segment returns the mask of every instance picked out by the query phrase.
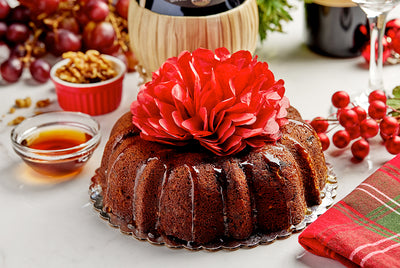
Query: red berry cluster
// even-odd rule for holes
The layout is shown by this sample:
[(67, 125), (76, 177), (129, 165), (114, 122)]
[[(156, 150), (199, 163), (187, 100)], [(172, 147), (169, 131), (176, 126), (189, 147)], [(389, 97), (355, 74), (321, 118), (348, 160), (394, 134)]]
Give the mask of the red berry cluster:
[(368, 110), (365, 109), (350, 102), (350, 98), (348, 93), (344, 91), (338, 91), (333, 94), (331, 99), (333, 106), (338, 109), (332, 118), (328, 118), (316, 117), (310, 122), (320, 138), (323, 150), (329, 149), (330, 141), (326, 133), (334, 128), (329, 129), (330, 126), (341, 126), (341, 130), (336, 130), (332, 137), (332, 143), (338, 148), (346, 148), (351, 142), (351, 152), (355, 159), (362, 160), (369, 154), (370, 147), (368, 139), (375, 137), (380, 133), (387, 151), (392, 154), (396, 154), (400, 153), (400, 148), (399, 123), (396, 117), (390, 115), (389, 111), (394, 109), (386, 105), (387, 98), (385, 94), (382, 90), (375, 90), (369, 94), (368, 98), (369, 102)]
[[(392, 19), (387, 22), (383, 39), (383, 62), (398, 63), (400, 59), (400, 19)], [(365, 25), (360, 25), (359, 31), (364, 35), (367, 41), (362, 48), (362, 55), (368, 63), (370, 59), (370, 53), (369, 32)]]

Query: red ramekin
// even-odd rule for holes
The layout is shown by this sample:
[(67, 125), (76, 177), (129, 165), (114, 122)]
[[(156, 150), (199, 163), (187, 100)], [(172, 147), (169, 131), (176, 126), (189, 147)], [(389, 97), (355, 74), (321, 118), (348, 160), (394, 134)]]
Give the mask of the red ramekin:
[(105, 81), (85, 84), (68, 82), (61, 79), (55, 75), (57, 69), (69, 62), (69, 59), (62, 60), (53, 66), (50, 72), (50, 76), (55, 86), (56, 91), (59, 104), (62, 109), (66, 111), (75, 111), (85, 113), (91, 115), (99, 115), (108, 113), (113, 111), (120, 105), (123, 85), (123, 81), (126, 71), (126, 66), (124, 62), (115, 57), (107, 55), (102, 55), (107, 59), (113, 62), (118, 75)]

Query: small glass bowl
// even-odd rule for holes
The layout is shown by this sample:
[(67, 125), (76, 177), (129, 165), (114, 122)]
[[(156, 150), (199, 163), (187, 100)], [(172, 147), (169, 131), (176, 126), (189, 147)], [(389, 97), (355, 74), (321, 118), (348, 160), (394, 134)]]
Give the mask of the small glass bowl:
[(91, 115), (102, 115), (114, 111), (120, 104), (122, 96), (123, 82), (127, 68), (123, 61), (115, 57), (108, 55), (102, 55), (108, 60), (112, 62), (118, 74), (112, 78), (104, 81), (84, 84), (82, 83), (73, 83), (65, 81), (56, 76), (56, 70), (67, 64), (71, 59), (64, 59), (56, 63), (52, 68), (50, 72), (50, 77), (55, 86), (58, 102), (61, 108), (66, 111), (73, 111), (82, 112)]
[[(68, 175), (80, 172), (82, 168), (89, 159), (100, 142), (101, 136), (99, 123), (88, 115), (78, 112), (70, 112), (62, 111), (60, 112), (53, 112), (45, 113), (28, 118), (15, 127), (11, 132), (11, 140), (13, 149), (28, 165), (41, 174), (54, 177)], [(59, 149), (53, 146), (51, 149), (43, 149), (31, 148), (30, 143), (41, 135), (45, 143), (48, 137), (49, 142), (57, 138), (62, 139), (73, 138), (73, 134), (86, 138), (81, 143), (79, 142), (71, 147)], [(62, 147), (66, 147), (64, 141)]]

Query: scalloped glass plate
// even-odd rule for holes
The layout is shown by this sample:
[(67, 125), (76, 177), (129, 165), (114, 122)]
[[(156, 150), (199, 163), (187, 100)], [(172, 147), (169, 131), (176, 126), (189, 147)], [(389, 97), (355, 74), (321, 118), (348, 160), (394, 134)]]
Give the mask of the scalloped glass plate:
[(130, 235), (139, 240), (146, 241), (158, 245), (164, 245), (171, 248), (185, 248), (191, 250), (199, 250), (203, 249), (213, 251), (222, 249), (233, 250), (243, 247), (248, 248), (254, 247), (261, 244), (268, 244), (273, 242), (278, 239), (288, 238), (292, 234), (301, 231), (308, 225), (317, 219), (319, 215), (323, 214), (333, 203), (333, 199), (336, 197), (337, 179), (333, 172), (331, 165), (328, 165), (329, 174), (326, 185), (321, 193), (322, 197), (322, 201), (320, 205), (308, 207), (303, 221), (287, 230), (283, 230), (278, 232), (264, 233), (255, 233), (245, 240), (227, 239), (221, 239), (218, 241), (211, 244), (200, 245), (189, 242), (179, 240), (166, 236), (155, 236), (151, 233), (146, 234), (140, 233), (130, 224), (127, 224), (115, 216), (103, 210), (103, 198), (101, 188), (99, 185), (94, 185), (90, 187), (89, 192), (94, 208), (98, 211), (101, 218), (109, 222), (111, 226), (119, 229), (123, 234)]

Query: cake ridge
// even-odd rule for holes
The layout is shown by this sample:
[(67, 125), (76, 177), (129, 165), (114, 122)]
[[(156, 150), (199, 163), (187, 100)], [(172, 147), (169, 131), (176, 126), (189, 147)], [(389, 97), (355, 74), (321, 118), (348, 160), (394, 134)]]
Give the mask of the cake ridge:
[(197, 174), (195, 169), (193, 166), (189, 166), (185, 164), (184, 166), (189, 169), (189, 176), (191, 184), (191, 189), (190, 194), (192, 203), (191, 216), (191, 233), (192, 237), (190, 241), (195, 241), (195, 188), (195, 184), (194, 180), (197, 179)]
[(163, 192), (164, 186), (166, 182), (168, 175), (168, 167), (164, 164), (163, 163), (164, 168), (164, 172), (163, 173), (161, 182), (160, 186), (160, 190), (159, 195), (157, 201), (157, 219), (155, 227), (155, 231), (156, 230), (159, 228), (161, 228), (160, 220), (161, 208), (161, 203), (160, 203), (163, 197)]
[[(237, 239), (242, 239), (250, 235), (253, 230), (253, 209), (250, 192), (248, 189), (249, 185), (248, 177), (243, 174), (245, 173), (237, 159), (231, 159), (229, 160), (223, 161), (222, 165), (225, 176), (225, 202), (227, 221), (227, 234)], [(243, 187), (244, 183), (247, 187)]]

